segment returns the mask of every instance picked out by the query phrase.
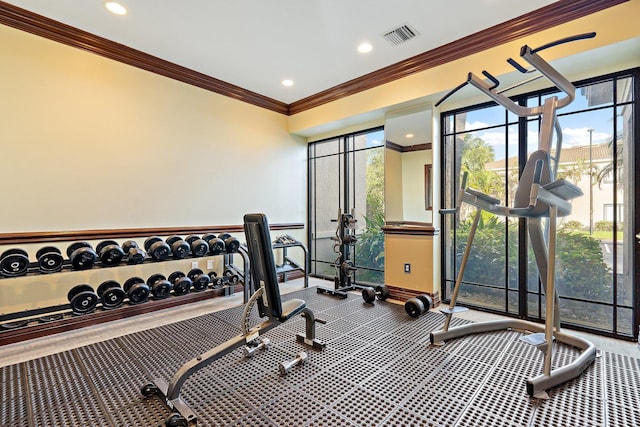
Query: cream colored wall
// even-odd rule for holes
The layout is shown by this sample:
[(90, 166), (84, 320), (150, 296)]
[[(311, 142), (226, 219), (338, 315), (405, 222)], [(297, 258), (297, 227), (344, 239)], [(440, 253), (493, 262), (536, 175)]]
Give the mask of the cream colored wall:
[[(240, 224), (244, 213), (252, 211), (266, 212), (271, 223), (306, 222), (306, 142), (288, 133), (286, 116), (241, 102), (4, 26), (0, 26), (0, 157), (2, 161), (0, 168), (0, 233), (13, 232)], [(79, 283), (88, 283), (95, 288), (105, 280), (124, 281), (133, 275), (146, 278), (155, 273), (188, 272), (194, 260), (202, 270), (209, 271), (207, 259), (199, 259), (31, 276), (0, 280), (0, 314), (66, 303), (67, 290)], [(34, 262), (39, 244), (0, 246), (0, 252), (10, 247), (24, 247)], [(213, 269), (222, 272), (221, 257), (212, 257)], [(305, 230), (291, 230), (289, 234), (306, 241)], [(69, 242), (53, 243), (64, 252)], [(303, 259), (297, 251), (291, 250), (291, 257)]]
[(245, 211), (265, 211), (271, 222), (304, 222), (306, 217), (306, 142), (288, 133), (286, 116), (166, 78), (5, 26), (0, 26), (0, 94), (0, 118), (2, 205), (0, 212), (0, 232), (8, 232), (228, 224), (240, 224)]
[(425, 165), (432, 163), (432, 154), (431, 150), (424, 150), (420, 151), (407, 152), (402, 154), (403, 203), (403, 221), (426, 222), (430, 223), (432, 220), (431, 210), (427, 211), (425, 208)]

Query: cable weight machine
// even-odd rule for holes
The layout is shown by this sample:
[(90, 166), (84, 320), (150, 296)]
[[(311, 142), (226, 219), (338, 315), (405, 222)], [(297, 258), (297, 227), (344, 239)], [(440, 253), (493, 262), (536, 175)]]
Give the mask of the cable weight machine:
[(337, 256), (333, 265), (335, 269), (334, 284), (334, 289), (318, 287), (316, 292), (335, 296), (342, 299), (347, 298), (347, 292), (353, 290), (365, 288), (355, 283), (355, 274), (357, 270), (354, 260), (354, 247), (357, 241), (355, 230), (357, 221), (354, 208), (350, 213), (344, 213), (339, 208), (337, 220), (331, 220), (338, 223), (335, 235), (332, 239), (334, 242), (333, 249)]

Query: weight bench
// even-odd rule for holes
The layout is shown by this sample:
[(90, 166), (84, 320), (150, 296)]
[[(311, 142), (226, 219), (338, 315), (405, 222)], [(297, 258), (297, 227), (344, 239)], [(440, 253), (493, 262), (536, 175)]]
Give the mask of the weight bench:
[[(242, 318), (242, 333), (187, 362), (175, 373), (168, 385), (162, 378), (155, 378), (153, 383), (144, 385), (141, 390), (142, 394), (147, 397), (156, 395), (162, 397), (168, 407), (174, 411), (166, 420), (166, 426), (187, 426), (191, 423), (197, 424), (197, 417), (180, 396), (180, 389), (190, 375), (243, 345), (254, 345), (259, 336), (300, 313), (306, 319), (306, 334), (298, 334), (296, 338), (298, 342), (316, 349), (323, 349), (325, 344), (315, 338), (315, 322), (324, 322), (316, 318), (303, 299), (293, 299), (282, 302), (278, 284), (267, 217), (263, 214), (245, 214), (244, 219), (244, 228), (248, 251), (253, 294), (245, 306)], [(268, 319), (251, 328), (248, 323), (252, 309), (257, 301), (259, 315)]]

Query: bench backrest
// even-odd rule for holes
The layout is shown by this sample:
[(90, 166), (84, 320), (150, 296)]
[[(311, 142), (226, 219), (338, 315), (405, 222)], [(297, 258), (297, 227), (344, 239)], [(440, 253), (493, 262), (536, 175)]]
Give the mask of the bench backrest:
[(266, 316), (270, 318), (280, 318), (282, 314), (282, 305), (276, 271), (268, 222), (266, 216), (260, 213), (246, 214), (244, 217), (244, 230), (247, 243), (250, 266), (251, 277), (255, 290), (264, 287), (264, 291), (262, 298), (258, 299), (258, 307), (261, 316)]

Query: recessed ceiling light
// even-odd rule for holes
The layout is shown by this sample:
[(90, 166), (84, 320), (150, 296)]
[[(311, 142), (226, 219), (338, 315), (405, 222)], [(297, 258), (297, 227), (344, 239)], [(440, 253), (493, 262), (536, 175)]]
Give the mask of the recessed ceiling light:
[(373, 48), (371, 44), (364, 42), (358, 46), (358, 52), (362, 53), (366, 53), (370, 52)]
[(414, 134), (410, 133), (408, 133), (404, 136), (407, 138), (409, 138), (409, 139), (414, 137)]
[(286, 79), (282, 81), (282, 85), (288, 87), (293, 86), (294, 84), (293, 80), (287, 79)]
[(112, 2), (110, 1), (105, 3), (105, 7), (111, 12), (118, 15), (125, 15), (127, 14), (127, 10), (124, 6), (117, 2)]

